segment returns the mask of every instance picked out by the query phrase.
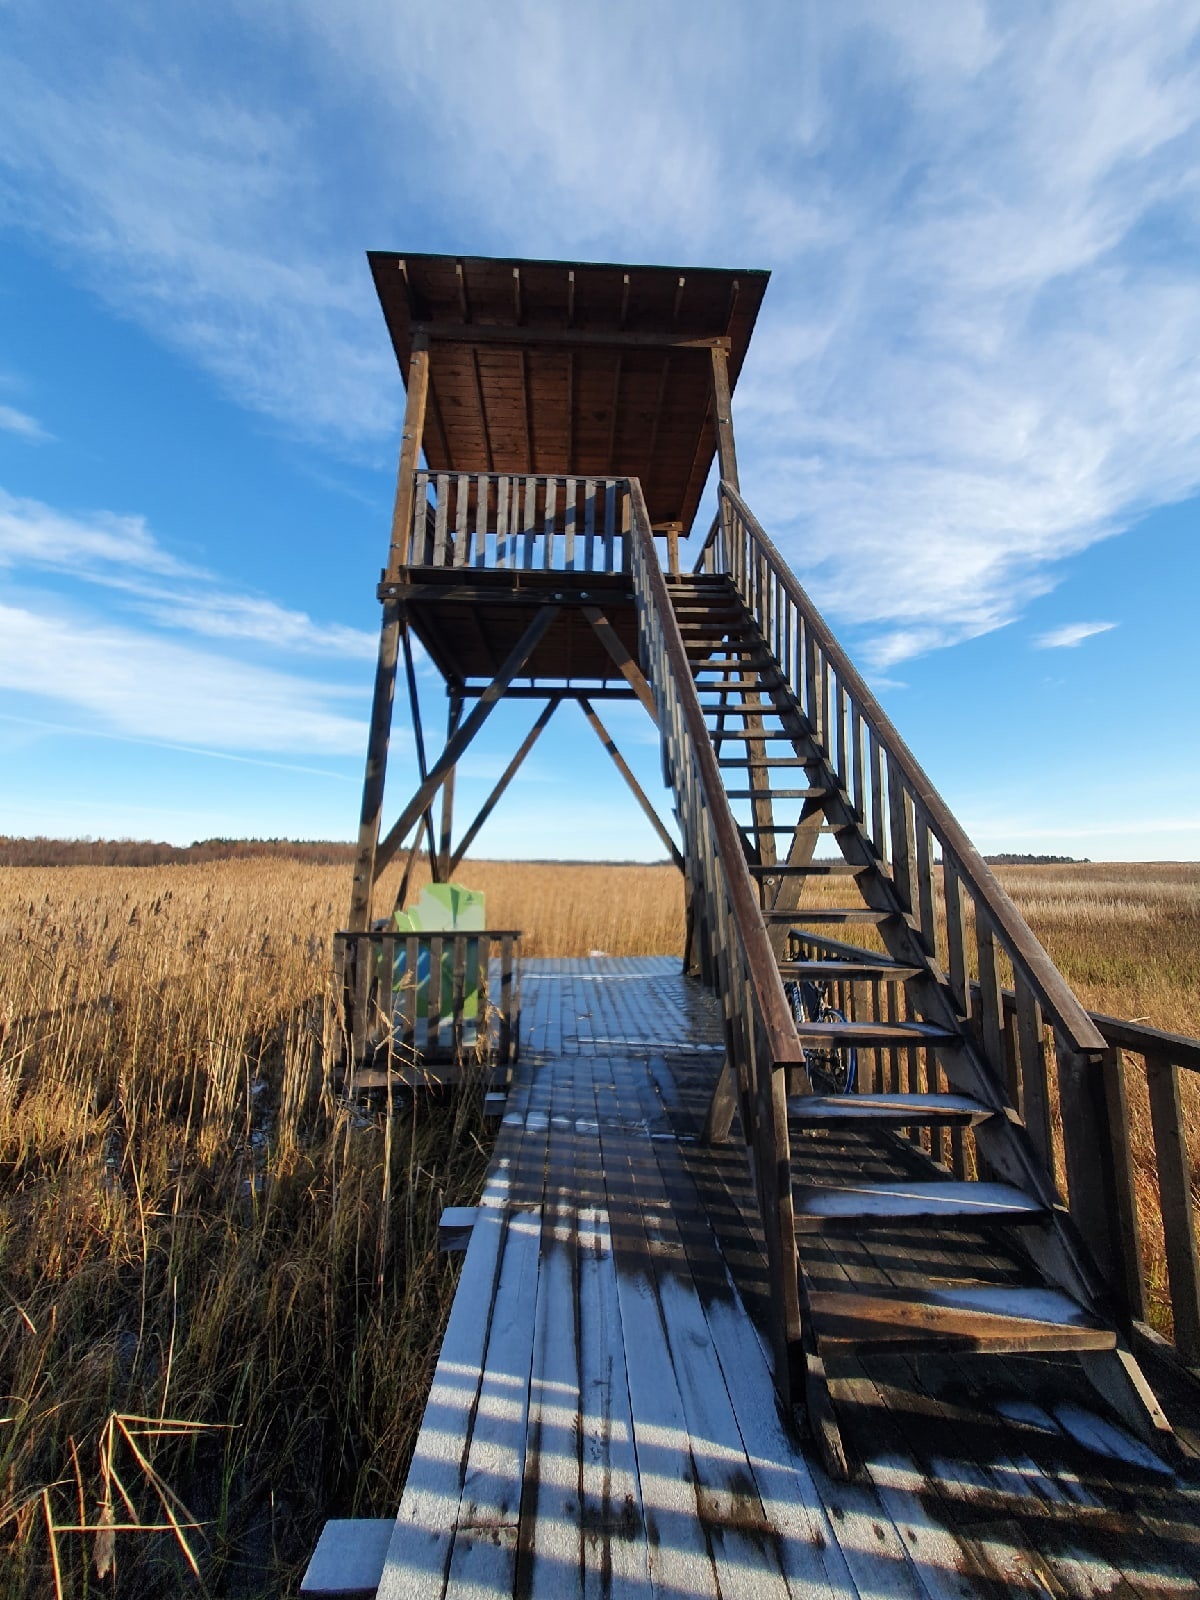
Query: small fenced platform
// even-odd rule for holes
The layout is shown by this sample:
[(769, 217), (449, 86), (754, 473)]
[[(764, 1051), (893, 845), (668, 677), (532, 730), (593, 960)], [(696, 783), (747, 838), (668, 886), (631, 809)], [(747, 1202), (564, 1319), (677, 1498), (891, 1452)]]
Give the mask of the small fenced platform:
[(520, 1051), (520, 933), (515, 930), (452, 931), (408, 933), (373, 931), (335, 934), (335, 987), (341, 998), (347, 1081), (358, 1088), (381, 1087), (390, 1082), (412, 1086), (458, 1081), (465, 1063), (485, 1068), (495, 1080), (505, 1080)]

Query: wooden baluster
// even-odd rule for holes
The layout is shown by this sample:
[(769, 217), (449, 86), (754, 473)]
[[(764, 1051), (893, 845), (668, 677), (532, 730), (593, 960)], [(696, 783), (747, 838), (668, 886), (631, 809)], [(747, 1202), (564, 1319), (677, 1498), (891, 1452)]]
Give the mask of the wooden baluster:
[(522, 522), (523, 538), (523, 555), (518, 549), (514, 549), (514, 565), (520, 564), (525, 570), (531, 570), (534, 565), (534, 548), (538, 523), (537, 506), (539, 483), (536, 478), (530, 477), (525, 480), (525, 492)]
[(596, 520), (596, 481), (588, 478), (585, 482), (585, 556), (584, 571), (591, 572), (595, 570)]
[(396, 999), (395, 989), (396, 939), (393, 935), (386, 935), (381, 941), (381, 949), (378, 1002), (384, 1029), (384, 1036), (386, 1044), (386, 1064), (388, 1072), (392, 1070), (394, 1050)]
[(1174, 1341), (1181, 1356), (1191, 1365), (1200, 1364), (1200, 1279), (1192, 1182), (1178, 1067), (1166, 1057), (1146, 1054), (1146, 1065), (1170, 1296), (1174, 1322)]
[(914, 880), (915, 868), (913, 803), (898, 764), (889, 753), (887, 760), (890, 841), (892, 854), (892, 876), (901, 904), (906, 911), (913, 912), (917, 903)]
[[(888, 1067), (889, 1091), (894, 1094), (901, 1093), (901, 1078), (900, 1055), (899, 1048), (893, 1045), (888, 1047)], [(892, 1023), (902, 1021), (898, 984), (894, 979), (886, 982), (887, 1020)]]
[(1062, 1033), (1055, 1030), (1055, 1045), (1070, 1214), (1110, 1286), (1125, 1324), (1145, 1316), (1143, 1274), (1123, 1063), (1119, 1050), (1076, 1053)]
[(610, 573), (614, 571), (614, 543), (616, 532), (616, 484), (614, 480), (605, 480), (604, 489), (604, 571)]
[(448, 516), (449, 484), (450, 480), (448, 474), (442, 473), (436, 477), (437, 493), (433, 549), (433, 566), (440, 567), (446, 565), (446, 541)]
[(352, 1060), (357, 1067), (367, 1058), (370, 1029), (370, 997), (375, 975), (373, 971), (375, 948), (370, 935), (363, 933), (356, 937), (353, 1042)]
[[(470, 478), (465, 475), (459, 475), (456, 481), (456, 508), (453, 564), (457, 569), (469, 565), (470, 556), (469, 510)], [(480, 483), (479, 493), (486, 494), (486, 484)]]
[(426, 1050), (431, 1054), (440, 1050), (441, 1021), (443, 1000), (442, 972), (444, 941), (441, 934), (431, 934), (429, 938), (429, 976), (426, 1039)]
[(557, 498), (558, 480), (552, 478), (546, 484), (543, 528), (544, 534), (543, 570), (549, 571), (555, 567), (555, 555)]
[(834, 723), (834, 757), (835, 769), (844, 791), (849, 788), (847, 753), (847, 696), (839, 678), (835, 680), (833, 691)]
[(347, 936), (343, 933), (335, 933), (333, 941), (333, 992), (335, 999), (338, 1026), (344, 1037), (348, 1036), (349, 1026), (347, 999), (348, 958), (347, 951)]
[(879, 739), (873, 728), (868, 727), (870, 777), (871, 781), (871, 819), (870, 832), (877, 856), (882, 864), (886, 865), (889, 859), (888, 838), (885, 805), (883, 752)]
[(405, 976), (402, 994), (402, 1027), (401, 1042), (410, 1060), (416, 1050), (416, 1027), (418, 996), (420, 939), (416, 935), (405, 938)]
[(514, 1046), (514, 944), (512, 934), (504, 933), (501, 938), (499, 1024), (499, 1043), (498, 1047), (500, 1062), (507, 1066), (515, 1059)]
[(413, 500), (413, 525), (409, 561), (411, 565), (426, 565), (427, 516), (428, 510), (428, 473), (418, 472)]
[(1005, 1082), (1010, 1102), (1019, 1115), (1024, 1116), (1023, 1091), (1019, 1061), (1019, 1048), (1015, 1005), (1006, 991), (1003, 997), (1003, 1048), (1005, 1067)]
[[(488, 529), (489, 513), (487, 480), (481, 476), (477, 480), (477, 490), (475, 528), (475, 560), (477, 568), (486, 568), (488, 564)], [(500, 564), (499, 557), (506, 543), (510, 511), (510, 488), (514, 504), (519, 491), (517, 485), (519, 481), (502, 476), (498, 484), (494, 559)]]
[(805, 710), (813, 739), (817, 744), (821, 744), (821, 734), (818, 677), (818, 646), (812, 630), (806, 626), (804, 632), (805, 680)]
[(976, 943), (978, 959), (980, 994), (980, 1033), (982, 1048), (998, 1085), (1005, 1086), (1006, 1078), (1003, 1033), (1003, 1002), (999, 966), (999, 952), (993, 928), (984, 908), (976, 901)]
[[(948, 856), (943, 857), (943, 885), (946, 910), (948, 967), (951, 987), (956, 1004), (967, 1023), (971, 1022), (973, 997), (970, 983), (965, 920), (958, 874)], [(966, 1151), (963, 1131), (959, 1126), (950, 1129), (951, 1166), (957, 1178), (965, 1179), (967, 1175)]]
[(1055, 1168), (1049, 1085), (1045, 1043), (1045, 1029), (1040, 1003), (1021, 970), (1015, 973), (1015, 1010), (1018, 1054), (1020, 1066), (1022, 1114), (1029, 1133), (1049, 1173), (1055, 1177)]
[(851, 786), (853, 807), (859, 823), (865, 824), (868, 816), (868, 804), (865, 785), (864, 768), (864, 751), (863, 747), (864, 729), (863, 719), (856, 703), (851, 702)]
[(451, 1022), (452, 1053), (456, 1064), (461, 1064), (463, 1059), (463, 1042), (468, 942), (474, 943), (477, 950), (481, 942), (474, 936), (456, 931), (452, 936), (453, 959), (452, 963)]
[(577, 493), (577, 479), (567, 477), (565, 491), (564, 522), (564, 560), (566, 570), (574, 572), (576, 563), (575, 556), (575, 536)]
[(933, 843), (930, 829), (924, 814), (914, 808), (914, 819), (916, 850), (916, 868), (917, 910), (922, 937), (930, 954), (938, 960), (937, 926), (933, 876)]

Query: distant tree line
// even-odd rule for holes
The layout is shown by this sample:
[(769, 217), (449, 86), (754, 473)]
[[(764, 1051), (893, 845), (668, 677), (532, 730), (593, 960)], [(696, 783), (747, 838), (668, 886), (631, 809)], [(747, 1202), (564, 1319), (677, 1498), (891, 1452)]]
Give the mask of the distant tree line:
[(349, 864), (353, 861), (355, 848), (350, 842), (276, 839), (247, 839), (211, 838), (180, 847), (163, 842), (133, 840), (21, 838), (0, 835), (0, 865), (30, 867), (63, 866), (154, 866), (271, 857), (323, 865)]
[(1076, 858), (1064, 855), (1011, 853), (989, 854), (983, 858), (989, 865), (1032, 865), (1055, 864), (1088, 864), (1091, 858)]

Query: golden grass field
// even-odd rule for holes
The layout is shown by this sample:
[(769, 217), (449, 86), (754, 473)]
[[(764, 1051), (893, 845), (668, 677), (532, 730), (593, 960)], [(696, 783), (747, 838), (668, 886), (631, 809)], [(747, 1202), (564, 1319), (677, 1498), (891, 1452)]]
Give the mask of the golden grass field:
[[(0, 1595), (178, 1593), (193, 1559), (211, 1595), (290, 1592), (326, 1515), (388, 1515), (395, 1511), (454, 1277), (435, 1249), (441, 1207), (471, 1199), (487, 1160), (476, 1094), (407, 1107), (391, 1123), (350, 1110), (334, 1094), (321, 1018), (330, 983), (330, 940), (348, 901), (347, 869), (264, 860), (148, 868), (0, 868), (0, 1364), (5, 1397), (0, 1432)], [(1184, 1033), (1200, 1032), (1200, 865), (1007, 867), (1000, 876), (1087, 1006)], [(682, 891), (673, 868), (478, 864), (464, 866), (460, 880), (487, 892), (490, 925), (522, 928), (527, 954), (676, 953), (682, 944)], [(1133, 1094), (1134, 1143), (1145, 1177), (1150, 1159), (1144, 1098)], [(1200, 1160), (1196, 1096), (1191, 1095), (1193, 1158)], [(1150, 1229), (1150, 1274), (1163, 1275)]]

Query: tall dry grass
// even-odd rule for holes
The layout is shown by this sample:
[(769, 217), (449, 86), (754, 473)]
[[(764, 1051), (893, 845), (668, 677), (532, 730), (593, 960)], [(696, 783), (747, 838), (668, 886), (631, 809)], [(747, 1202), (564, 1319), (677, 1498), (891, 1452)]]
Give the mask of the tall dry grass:
[[(487, 1160), (476, 1094), (400, 1108), (391, 1128), (338, 1102), (325, 1029), (331, 938), (348, 901), (346, 869), (261, 860), (147, 868), (0, 868), (0, 1431), (0, 1596), (115, 1592), (132, 1596), (177, 1593), (185, 1584), (220, 1595), (288, 1592), (326, 1515), (391, 1515), (397, 1504), (455, 1275), (436, 1255), (436, 1220), (444, 1204), (471, 1200)], [(1200, 978), (1193, 953), (1200, 928), (1200, 867), (1004, 868), (1003, 879), (1087, 1005), (1190, 1033), (1200, 1025)], [(682, 934), (681, 880), (671, 867), (559, 867), (480, 862), (464, 866), (460, 879), (487, 892), (490, 925), (522, 928), (527, 954), (678, 953)], [(1149, 1125), (1135, 1100), (1135, 1140), (1144, 1163)], [(158, 1533), (123, 1532), (133, 1523), (159, 1525)], [(184, 1539), (202, 1576), (189, 1573)]]

